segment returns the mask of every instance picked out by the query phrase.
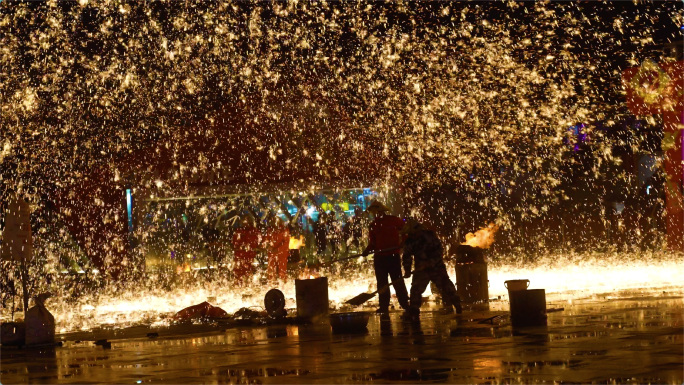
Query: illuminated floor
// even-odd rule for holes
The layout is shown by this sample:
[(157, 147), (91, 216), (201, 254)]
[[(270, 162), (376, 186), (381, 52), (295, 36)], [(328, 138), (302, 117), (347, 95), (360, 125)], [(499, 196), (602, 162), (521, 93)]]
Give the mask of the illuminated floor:
[[(506, 315), (489, 322), (483, 319), (507, 313), (500, 311), (466, 311), (462, 316), (448, 316), (433, 312), (423, 312), (420, 324), (402, 321), (401, 313), (392, 313), (389, 321), (382, 322), (379, 316), (372, 315), (367, 334), (347, 335), (332, 334), (325, 326), (284, 326), (226, 330), (186, 336), (160, 334), (158, 338), (112, 340), (111, 350), (89, 342), (66, 341), (64, 346), (50, 350), (25, 350), (3, 349), (0, 372), (1, 384), (24, 383), (364, 383), (370, 382), (521, 383), (562, 382), (569, 383), (662, 383), (681, 384), (684, 379), (683, 303), (680, 289), (673, 292), (636, 292), (569, 303), (549, 297), (547, 308), (566, 309), (549, 314), (548, 327), (513, 331)], [(504, 310), (506, 305), (492, 304), (492, 309)]]

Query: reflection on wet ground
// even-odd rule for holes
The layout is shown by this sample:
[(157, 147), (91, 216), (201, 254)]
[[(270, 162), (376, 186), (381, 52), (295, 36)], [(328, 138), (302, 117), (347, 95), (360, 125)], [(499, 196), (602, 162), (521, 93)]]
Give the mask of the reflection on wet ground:
[(648, 295), (625, 298), (600, 297), (581, 301), (549, 301), (547, 308), (565, 308), (548, 314), (548, 326), (512, 330), (506, 307), (492, 303), (491, 310), (470, 310), (459, 316), (424, 311), (418, 322), (404, 319), (399, 311), (384, 317), (372, 315), (366, 334), (332, 334), (329, 325), (285, 325), (254, 328), (240, 328), (189, 335), (166, 334), (162, 331), (147, 338), (111, 340), (111, 348), (106, 348), (91, 341), (65, 341), (62, 347), (46, 349), (2, 349), (0, 383), (300, 383), (433, 382), (456, 383), (534, 383), (549, 382), (584, 383), (662, 383), (681, 384), (684, 380), (683, 302), (681, 295)]

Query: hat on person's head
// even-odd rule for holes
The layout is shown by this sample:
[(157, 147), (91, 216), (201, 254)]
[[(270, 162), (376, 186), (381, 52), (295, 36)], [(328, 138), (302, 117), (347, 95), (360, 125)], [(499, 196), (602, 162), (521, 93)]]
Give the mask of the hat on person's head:
[(374, 200), (369, 206), (366, 210), (367, 211), (373, 213), (386, 212), (391, 211), (385, 205), (380, 202), (376, 200)]
[(403, 227), (400, 231), (400, 234), (410, 234), (414, 232), (424, 228), (424, 227), (420, 222), (413, 218), (405, 218), (405, 223)]

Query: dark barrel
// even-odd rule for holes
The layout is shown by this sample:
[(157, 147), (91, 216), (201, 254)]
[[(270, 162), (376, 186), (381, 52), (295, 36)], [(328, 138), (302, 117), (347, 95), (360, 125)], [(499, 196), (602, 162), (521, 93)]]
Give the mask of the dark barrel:
[(459, 245), (456, 249), (456, 263), (455, 267), (456, 273), (456, 286), (458, 294), (463, 303), (483, 303), (488, 302), (489, 297), (488, 288), (489, 284), (487, 272), (487, 265), (484, 259), (483, 249), (466, 245)]
[(547, 324), (545, 293), (545, 289), (530, 289), (524, 290), (509, 291), (510, 301), (511, 322), (513, 327), (546, 326)]
[(323, 315), (328, 315), (329, 302), (328, 291), (328, 282), (327, 277), (321, 277), (312, 279), (295, 280), (297, 313), (298, 317), (310, 320)]

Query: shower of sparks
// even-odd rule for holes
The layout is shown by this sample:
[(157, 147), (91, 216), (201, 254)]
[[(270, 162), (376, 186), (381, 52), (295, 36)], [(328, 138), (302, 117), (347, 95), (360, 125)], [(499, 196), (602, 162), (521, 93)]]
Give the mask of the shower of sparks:
[[(190, 180), (218, 174), (224, 181), (250, 179), (254, 170), (280, 165), (278, 173), (292, 173), (301, 168), (315, 169), (320, 180), (306, 181), (313, 185), (344, 173), (360, 159), (379, 164), (387, 181), (401, 181), (408, 195), (445, 186), (472, 193), (477, 205), (510, 233), (515, 220), (544, 215), (569, 197), (561, 187), (566, 180), (570, 136), (568, 128), (583, 122), (591, 139), (586, 156), (593, 159), (581, 180), (603, 198), (614, 185), (631, 183), (611, 150), (615, 142), (593, 123), (601, 121), (608, 128), (625, 113), (620, 71), (647, 58), (666, 25), (673, 26), (672, 40), (684, 22), (681, 2), (587, 4), (570, 2), (412, 3), (279, 2), (53, 1), (5, 2), (0, 2), (0, 191), (3, 201), (16, 194), (31, 202), (41, 223), (36, 235), (31, 276), (59, 276), (64, 260), (85, 260), (84, 249), (110, 266), (134, 263), (115, 259), (130, 241), (112, 236), (109, 243), (96, 245), (95, 237), (77, 245), (67, 229), (67, 219), (95, 205), (106, 208), (104, 216), (79, 225), (97, 234), (107, 223), (125, 223), (117, 206), (108, 206), (110, 194), (132, 184), (161, 192), (188, 189)], [(161, 316), (216, 294), (229, 312), (246, 305), (239, 291), (201, 288), (169, 293), (161, 289), (131, 295), (102, 293), (78, 299), (81, 309), (74, 312), (69, 291), (55, 280), (35, 283), (35, 289), (56, 292), (58, 322), (64, 330), (87, 329), (99, 324), (163, 320)], [(584, 273), (572, 274), (574, 281), (561, 285), (548, 270), (517, 270), (504, 263), (491, 273), (498, 281), (513, 274), (532, 279), (538, 273), (546, 288), (562, 290), (594, 285), (600, 280)], [(611, 284), (621, 288), (621, 271), (629, 275), (624, 285), (634, 285), (634, 265), (619, 265), (620, 256), (610, 256), (610, 266), (588, 256), (588, 267), (601, 276), (604, 266)], [(360, 288), (341, 277), (339, 286), (332, 280), (331, 298), (351, 297)], [(170, 157), (171, 168), (161, 174), (144, 160), (157, 154)], [(647, 266), (657, 274), (682, 270), (680, 265), (663, 256), (663, 269)], [(106, 178), (85, 196), (79, 196), (85, 178)], [(237, 150), (225, 157), (238, 160), (230, 165), (211, 155), (235, 144)], [(132, 170), (118, 169), (127, 156), (141, 160)], [(53, 209), (54, 201), (74, 201), (75, 208)], [(3, 277), (13, 277), (17, 272), (3, 263)], [(623, 146), (636, 146), (643, 138), (635, 138)], [(139, 240), (150, 240), (150, 234), (137, 233)], [(199, 140), (203, 150), (191, 151)], [(292, 284), (283, 289), (292, 297)]]
[[(568, 256), (551, 256), (532, 264), (523, 262), (490, 265), (488, 275), (490, 285), (489, 292), (490, 298), (507, 300), (507, 290), (504, 286), (504, 281), (512, 279), (530, 279), (530, 288), (545, 288), (547, 294), (556, 300), (571, 301), (602, 294), (618, 295), (622, 291), (630, 292), (654, 288), (680, 294), (684, 291), (680, 278), (684, 271), (684, 267), (676, 257), (661, 255), (580, 254)], [(215, 304), (232, 314), (245, 306), (263, 312), (265, 293), (273, 287), (278, 287), (286, 297), (286, 308), (293, 312), (296, 307), (294, 281), (272, 285), (255, 285), (247, 289), (233, 289), (230, 282), (217, 282), (194, 285), (177, 290), (149, 289), (136, 289), (124, 292), (110, 291), (80, 298), (78, 302), (62, 299), (50, 300), (49, 305), (57, 320), (57, 330), (63, 333), (105, 327), (125, 327), (144, 324), (159, 326), (169, 325), (172, 315), (181, 309), (206, 300), (210, 297), (217, 299)], [(334, 308), (343, 311), (353, 310), (343, 302), (363, 292), (373, 292), (376, 288), (373, 273), (369, 270), (349, 277), (329, 276), (329, 297)], [(454, 268), (449, 266), (450, 276), (454, 278)], [(377, 306), (377, 298), (367, 304)]]

